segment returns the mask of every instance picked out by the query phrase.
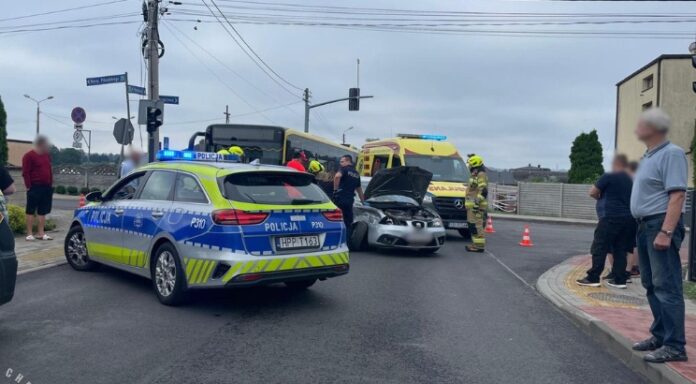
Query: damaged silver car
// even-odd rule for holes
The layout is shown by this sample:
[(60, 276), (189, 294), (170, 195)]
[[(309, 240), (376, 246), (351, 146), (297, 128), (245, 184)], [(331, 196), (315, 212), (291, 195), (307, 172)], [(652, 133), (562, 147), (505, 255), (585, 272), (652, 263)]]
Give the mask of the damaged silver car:
[(379, 171), (369, 182), (365, 191), (365, 202), (354, 204), (354, 221), (350, 241), (351, 250), (363, 250), (370, 247), (410, 249), (426, 253), (434, 253), (445, 243), (446, 232), (441, 219), (436, 212), (423, 206), (423, 200), (433, 174), (418, 167), (403, 166)]

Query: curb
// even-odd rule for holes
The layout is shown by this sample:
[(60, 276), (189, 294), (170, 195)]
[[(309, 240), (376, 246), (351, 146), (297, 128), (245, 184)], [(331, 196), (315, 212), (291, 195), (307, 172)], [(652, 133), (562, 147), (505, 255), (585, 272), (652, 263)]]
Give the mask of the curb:
[(561, 263), (547, 271), (538, 278), (536, 285), (538, 292), (556, 306), (580, 328), (632, 370), (642, 375), (652, 382), (658, 384), (687, 384), (692, 382), (666, 364), (650, 364), (643, 361), (641, 354), (632, 350), (632, 341), (627, 339), (622, 335), (612, 329), (603, 322), (584, 312), (568, 302), (560, 295), (552, 289), (553, 276), (557, 275), (556, 271), (565, 263)]
[(534, 223), (550, 223), (564, 225), (572, 225), (595, 226), (597, 225), (597, 221), (582, 219), (571, 219), (551, 217), (531, 216), (524, 216), (508, 214), (492, 213), (491, 212), (490, 216), (497, 220), (504, 220), (529, 222)]
[(21, 270), (17, 272), (17, 276), (23, 275), (29, 273), (38, 271), (62, 265), (67, 264), (67, 261), (63, 260), (55, 262), (51, 263), (50, 263), (35, 267), (30, 268), (23, 270)]

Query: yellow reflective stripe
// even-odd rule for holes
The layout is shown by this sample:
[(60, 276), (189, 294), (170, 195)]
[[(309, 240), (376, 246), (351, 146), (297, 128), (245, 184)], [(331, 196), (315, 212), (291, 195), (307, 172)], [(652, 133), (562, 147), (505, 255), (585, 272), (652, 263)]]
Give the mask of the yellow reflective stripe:
[(225, 274), (222, 279), (223, 282), (226, 283), (235, 275), (238, 270), (244, 263), (238, 262), (231, 266), (231, 267)]
[(198, 274), (203, 263), (202, 260), (193, 260), (194, 264), (194, 266), (191, 274), (189, 277), (189, 283), (191, 284), (195, 282), (196, 277)]
[(193, 259), (187, 259), (186, 262), (186, 275), (188, 280), (190, 281), (190, 280), (194, 265), (195, 265), (195, 260)]
[(335, 264), (334, 260), (328, 255), (323, 255), (319, 256), (323, 262), (325, 266), (330, 266)]
[(319, 257), (315, 256), (309, 256), (305, 258), (312, 267), (322, 267), (323, 265)]
[(260, 260), (254, 267), (250, 272), (263, 272), (265, 271), (265, 267), (268, 262), (267, 260)]
[(283, 261), (283, 259), (274, 259), (270, 261), (266, 269), (268, 271), (273, 271), (277, 270), (280, 265)]
[(289, 259), (285, 259), (279, 270), (286, 270), (293, 269), (294, 266), (297, 261), (297, 258), (287, 258)]
[(203, 283), (207, 281), (210, 275), (214, 261), (207, 261), (204, 263), (206, 263), (202, 270), (202, 272), (199, 279), (198, 278), (198, 283)]
[(252, 262), (247, 262), (242, 269), (241, 271), (240, 269), (240, 273), (247, 273), (255, 263), (254, 261), (250, 261)]

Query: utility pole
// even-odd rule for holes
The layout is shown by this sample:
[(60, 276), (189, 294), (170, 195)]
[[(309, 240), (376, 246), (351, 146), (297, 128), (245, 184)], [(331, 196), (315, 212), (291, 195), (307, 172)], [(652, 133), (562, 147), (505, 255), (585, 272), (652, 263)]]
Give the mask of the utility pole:
[(225, 116), (225, 123), (228, 124), (229, 124), (230, 120), (229, 106), (227, 104), (226, 107), (224, 114)]
[[(146, 7), (143, 11), (147, 25), (146, 32), (146, 41), (147, 43), (145, 53), (148, 64), (148, 83), (147, 92), (149, 99), (155, 101), (159, 100), (159, 53), (158, 49), (160, 40), (158, 30), (158, 21), (159, 11), (158, 13), (159, 0), (147, 0)], [(153, 132), (148, 132), (148, 156), (149, 162), (153, 162), (158, 149), (159, 139), (159, 128)]]
[(305, 111), (304, 128), (304, 132), (307, 133), (309, 132), (309, 112), (311, 108), (309, 102), (311, 96), (310, 95), (310, 91), (307, 87), (304, 91), (303, 99), (305, 103)]

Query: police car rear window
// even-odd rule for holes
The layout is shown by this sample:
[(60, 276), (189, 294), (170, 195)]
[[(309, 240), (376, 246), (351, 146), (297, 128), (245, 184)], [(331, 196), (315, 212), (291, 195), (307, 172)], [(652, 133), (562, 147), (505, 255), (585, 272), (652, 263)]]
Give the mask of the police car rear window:
[(280, 172), (255, 172), (253, 173), (238, 173), (226, 176), (223, 181), (224, 194), (227, 199), (234, 201), (262, 204), (287, 205), (302, 205), (324, 203), (329, 200), (325, 193), (314, 182), (314, 178), (307, 174)]

